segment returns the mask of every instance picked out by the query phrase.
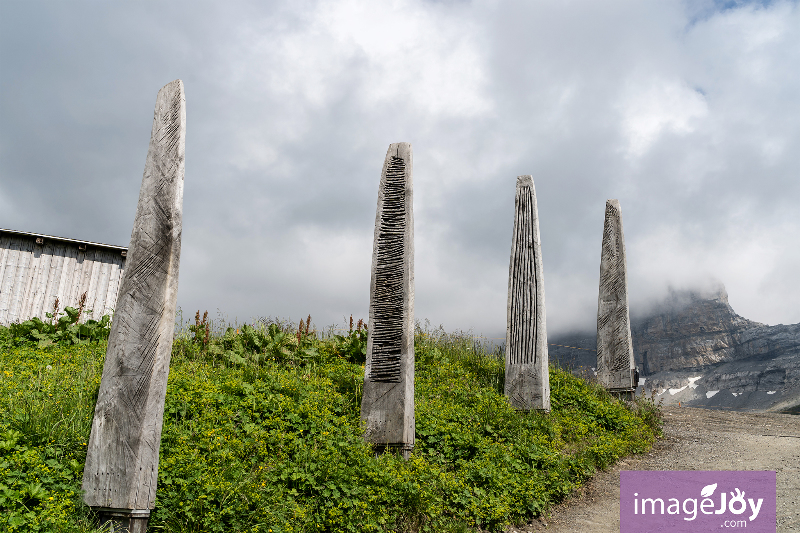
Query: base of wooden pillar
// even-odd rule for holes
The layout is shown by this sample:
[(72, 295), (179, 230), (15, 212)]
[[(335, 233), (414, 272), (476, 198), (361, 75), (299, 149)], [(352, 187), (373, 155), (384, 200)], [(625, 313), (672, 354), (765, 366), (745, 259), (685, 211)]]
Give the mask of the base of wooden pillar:
[(608, 391), (611, 395), (620, 400), (631, 401), (635, 400), (635, 396), (636, 388), (631, 388), (629, 389), (609, 389)]
[(408, 460), (414, 447), (412, 444), (402, 443), (392, 443), (390, 444), (374, 444), (375, 455), (377, 456), (387, 452), (402, 455), (404, 460)]
[(108, 508), (94, 508), (98, 513), (100, 527), (110, 526), (109, 533), (146, 533), (151, 510), (139, 510)]

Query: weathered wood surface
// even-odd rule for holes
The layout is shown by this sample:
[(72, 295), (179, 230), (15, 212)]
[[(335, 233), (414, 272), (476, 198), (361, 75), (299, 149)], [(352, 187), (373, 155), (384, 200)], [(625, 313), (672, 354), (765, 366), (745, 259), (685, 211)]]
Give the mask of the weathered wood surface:
[(628, 301), (627, 268), (622, 220), (619, 200), (607, 200), (606, 207), (601, 258), (597, 329), (597, 380), (610, 390), (629, 390), (635, 387), (634, 378), (634, 359), (631, 334)]
[(375, 226), (370, 293), (367, 354), (361, 412), (361, 418), (366, 424), (365, 439), (375, 445), (378, 452), (387, 448), (399, 450), (407, 457), (414, 445), (415, 426), (414, 411), (414, 271), (412, 149), (409, 143), (396, 143), (389, 146), (381, 176)]
[(176, 79), (158, 92), (150, 143), (128, 255), (128, 264), (121, 285), (119, 300), (110, 335), (101, 384), (89, 441), (83, 480), (84, 500), (88, 506), (121, 509), (153, 509), (155, 499), (163, 412), (175, 318), (182, 225), (185, 125), (185, 101), (182, 81)]
[(537, 203), (532, 176), (524, 175), (517, 178), (513, 235), (510, 259), (507, 310), (505, 385), (505, 394), (514, 408), (521, 410), (550, 410), (549, 366), (543, 274)]
[(103, 508), (98, 510), (98, 524), (103, 531), (108, 531), (111, 533), (147, 533), (147, 528), (150, 516), (150, 510), (138, 510), (116, 509)]
[(112, 314), (115, 308), (120, 280), (124, 272), (126, 259), (122, 254), (125, 248), (47, 236), (0, 230), (0, 324), (6, 325), (13, 322), (21, 322), (36, 316), (46, 321), (46, 313), (52, 311), (54, 302), (58, 298), (60, 311), (67, 306), (76, 307), (83, 293), (87, 295), (85, 309), (93, 312), (83, 314), (84, 318), (98, 319), (106, 314)]

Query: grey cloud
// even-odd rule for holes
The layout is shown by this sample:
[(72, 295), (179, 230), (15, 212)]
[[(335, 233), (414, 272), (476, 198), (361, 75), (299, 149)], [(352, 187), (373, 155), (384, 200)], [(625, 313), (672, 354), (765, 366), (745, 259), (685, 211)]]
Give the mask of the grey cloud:
[(366, 316), (371, 245), (378, 179), (387, 144), (404, 140), (414, 145), (417, 314), (448, 327), (496, 336), (503, 331), (515, 176), (533, 174), (539, 203), (550, 330), (592, 325), (596, 302), (603, 209), (606, 198), (620, 198), (626, 230), (633, 306), (642, 307), (674, 286), (705, 284), (710, 277), (724, 281), (737, 312), (763, 322), (798, 322), (796, 268), (800, 259), (792, 244), (800, 227), (797, 149), (800, 144), (799, 16), (797, 2), (578, 2), (559, 4), (504, 2), (409, 2), (395, 12), (378, 3), (313, 2), (141, 3), (129, 5), (5, 3), (0, 10), (0, 226), (120, 244), (128, 240), (146, 152), (155, 93), (175, 77), (185, 80), (187, 103), (187, 153), (183, 252), (179, 304), (186, 310), (210, 308), (241, 320), (268, 315), (297, 319), (311, 313), (318, 325), (337, 323), (346, 315)]

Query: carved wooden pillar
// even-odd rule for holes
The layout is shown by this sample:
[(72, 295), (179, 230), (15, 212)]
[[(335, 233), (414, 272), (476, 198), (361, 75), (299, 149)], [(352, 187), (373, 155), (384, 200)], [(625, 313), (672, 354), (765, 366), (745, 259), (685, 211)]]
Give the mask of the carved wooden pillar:
[(163, 87), (158, 93), (150, 142), (126, 265), (111, 329), (102, 378), (89, 441), (83, 479), (84, 502), (98, 510), (102, 522), (111, 521), (116, 528), (127, 527), (132, 531), (144, 532), (155, 501), (164, 404), (174, 328), (181, 242), (184, 169), (185, 99), (182, 81), (176, 80)]
[(622, 221), (619, 200), (613, 199), (607, 201), (606, 208), (601, 257), (597, 328), (597, 376), (600, 383), (612, 392), (627, 393), (636, 389), (635, 372), (628, 303), (627, 268)]
[(524, 175), (517, 178), (515, 205), (515, 216), (509, 272), (507, 315), (505, 380), (505, 393), (513, 407), (520, 410), (550, 410), (549, 365), (542, 261), (536, 196), (532, 176)]
[(374, 238), (370, 292), (367, 355), (361, 411), (361, 418), (366, 424), (365, 440), (376, 446), (378, 452), (388, 449), (401, 451), (407, 459), (413, 447), (415, 435), (414, 402), (414, 278), (412, 149), (409, 143), (396, 143), (389, 146), (380, 180)]

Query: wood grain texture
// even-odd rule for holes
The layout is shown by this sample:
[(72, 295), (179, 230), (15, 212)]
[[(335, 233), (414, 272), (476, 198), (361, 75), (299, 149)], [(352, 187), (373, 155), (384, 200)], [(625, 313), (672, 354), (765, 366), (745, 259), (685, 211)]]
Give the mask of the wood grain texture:
[(11, 321), (17, 322), (22, 315), (22, 308), (29, 279), (28, 273), (33, 259), (33, 243), (29, 241), (21, 243), (17, 258), (16, 270), (13, 277), (13, 290), (8, 311), (8, 315)]
[(510, 261), (507, 312), (505, 383), (505, 394), (514, 408), (521, 410), (550, 410), (549, 363), (547, 337), (543, 270), (536, 196), (532, 176), (524, 175), (517, 178), (515, 201), (515, 213)]
[(153, 509), (155, 500), (163, 413), (175, 317), (181, 242), (185, 129), (185, 101), (182, 81), (176, 80), (161, 89), (157, 97), (151, 137), (129, 249), (116, 312), (110, 335), (101, 384), (90, 436), (83, 479), (84, 501), (89, 506), (122, 509)]
[(90, 318), (98, 319), (105, 314), (111, 315), (115, 309), (120, 276), (124, 272), (125, 258), (116, 250), (106, 250), (91, 247), (85, 252), (78, 251), (78, 242), (62, 242), (45, 240), (44, 244), (36, 244), (34, 236), (19, 234), (0, 234), (0, 324), (6, 325), (12, 322), (21, 322), (34, 317), (47, 320), (46, 313), (52, 311), (55, 300), (59, 298), (59, 307), (62, 311), (66, 306), (77, 307), (82, 294), (87, 293), (86, 313), (82, 316), (83, 320)]
[(618, 200), (607, 200), (606, 207), (601, 257), (597, 328), (597, 376), (600, 383), (610, 390), (630, 390), (634, 385), (634, 361), (629, 313), (626, 257), (620, 205)]
[(412, 148), (409, 143), (394, 143), (388, 149), (380, 179), (375, 227), (370, 290), (367, 354), (361, 412), (361, 418), (366, 424), (365, 439), (374, 444), (379, 451), (387, 448), (400, 449), (406, 457), (414, 445), (414, 276)]

